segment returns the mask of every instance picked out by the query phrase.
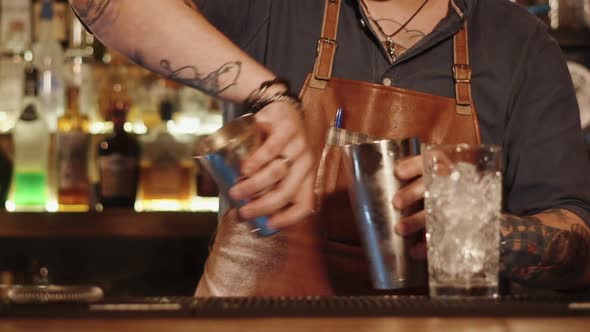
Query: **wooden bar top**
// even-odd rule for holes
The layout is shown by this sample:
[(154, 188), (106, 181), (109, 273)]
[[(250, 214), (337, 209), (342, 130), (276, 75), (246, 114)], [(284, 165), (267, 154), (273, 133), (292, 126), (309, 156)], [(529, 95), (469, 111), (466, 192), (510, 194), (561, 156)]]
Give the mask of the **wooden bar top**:
[(211, 212), (143, 212), (139, 213), (123, 210), (111, 210), (103, 212), (75, 213), (14, 213), (0, 212), (0, 238), (39, 238), (98, 237), (149, 238), (199, 237), (210, 237), (215, 231), (217, 224), (217, 213)]
[(5, 332), (37, 331), (50, 332), (80, 331), (95, 332), (101, 331), (116, 332), (149, 331), (167, 332), (186, 331), (194, 332), (205, 331), (234, 331), (245, 332), (254, 331), (258, 332), (271, 331), (305, 331), (316, 332), (331, 331), (346, 332), (350, 331), (417, 332), (533, 332), (558, 331), (563, 332), (590, 331), (590, 318), (560, 318), (550, 319), (528, 318), (398, 318), (336, 318), (284, 319), (280, 318), (264, 319), (221, 319), (215, 320), (193, 319), (110, 319), (106, 320), (90, 319), (4, 319), (0, 320), (0, 331)]

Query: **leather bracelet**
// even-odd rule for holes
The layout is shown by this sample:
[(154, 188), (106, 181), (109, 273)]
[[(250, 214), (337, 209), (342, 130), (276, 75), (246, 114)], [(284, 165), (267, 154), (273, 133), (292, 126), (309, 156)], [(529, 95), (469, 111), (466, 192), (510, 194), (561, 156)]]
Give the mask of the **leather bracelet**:
[(285, 102), (290, 104), (294, 106), (297, 110), (301, 110), (302, 106), (301, 102), (299, 98), (295, 98), (292, 96), (285, 94), (279, 92), (273, 95), (268, 96), (264, 96), (254, 102), (249, 108), (249, 112), (254, 113), (258, 112), (265, 107), (273, 103), (278, 102)]
[[(263, 82), (260, 87), (251, 92), (244, 102), (244, 108), (249, 112), (254, 113), (271, 104), (277, 102), (286, 102), (295, 106), (299, 111), (302, 107), (302, 102), (298, 96), (290, 92), (290, 83), (286, 80), (278, 77), (272, 80)], [(265, 92), (274, 85), (283, 85), (287, 88), (286, 91), (276, 93), (272, 95), (265, 95)]]

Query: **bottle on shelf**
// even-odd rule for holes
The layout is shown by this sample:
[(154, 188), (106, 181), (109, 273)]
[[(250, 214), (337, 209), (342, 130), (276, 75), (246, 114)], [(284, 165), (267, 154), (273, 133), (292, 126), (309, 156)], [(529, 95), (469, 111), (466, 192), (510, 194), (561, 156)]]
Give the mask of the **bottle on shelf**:
[(142, 143), (142, 153), (140, 165), (140, 179), (135, 207), (135, 211), (188, 211), (193, 210), (193, 200), (195, 196), (195, 164), (191, 156), (192, 146), (189, 140), (184, 140), (180, 137), (172, 134), (168, 128), (173, 127), (172, 120), (173, 104), (168, 100), (163, 100), (160, 105), (160, 115), (163, 122), (149, 134)]
[(21, 55), (30, 45), (32, 37), (31, 8), (31, 1), (15, 0), (0, 0), (0, 42), (2, 54), (8, 54)]
[(53, 8), (53, 2), (50, 0), (43, 0), (41, 4), (41, 9), (39, 25), (39, 39), (32, 46), (34, 63), (40, 73), (39, 92), (40, 102), (45, 112), (49, 127), (52, 132), (56, 131), (57, 122), (57, 118), (64, 113), (65, 103), (65, 87), (63, 74), (64, 54), (62, 46), (56, 38), (54, 33)]
[(69, 86), (67, 90), (68, 100), (68, 107), (66, 113), (58, 119), (58, 126), (56, 138), (57, 150), (57, 196), (60, 211), (74, 212), (85, 211), (89, 210), (89, 198), (90, 190), (88, 166), (90, 137), (89, 132), (89, 122), (87, 116), (80, 112), (79, 103), (79, 88), (76, 86)]
[(50, 205), (48, 184), (49, 178), (49, 165), (50, 133), (44, 114), (37, 99), (38, 72), (33, 66), (27, 66), (25, 74), (25, 90), (23, 103), (23, 110), (13, 129), (13, 145), (14, 157), (13, 174), (9, 196), (5, 206), (8, 211), (35, 211), (54, 210)]
[(21, 102), (23, 98), (24, 71), (26, 62), (24, 61), (23, 57), (30, 46), (32, 34), (31, 31), (31, 2), (19, 0), (0, 0), (0, 132), (7, 132), (12, 129), (17, 119), (22, 111)]
[[(105, 70), (106, 78), (101, 85), (98, 108), (100, 117), (99, 121), (105, 122), (108, 118), (111, 105), (115, 104), (118, 102), (131, 106), (132, 102), (128, 89), (128, 76), (129, 72), (123, 56), (115, 52), (109, 53), (110, 63), (102, 69)], [(111, 129), (105, 126), (102, 130), (95, 130), (98, 132), (107, 132)]]
[(100, 203), (103, 209), (116, 208), (128, 208), (133, 209), (135, 201), (138, 183), (140, 147), (137, 139), (125, 131), (125, 126), (128, 109), (128, 105), (120, 102), (115, 102), (109, 114), (114, 127), (114, 133), (98, 143), (98, 157), (99, 179), (98, 190)]

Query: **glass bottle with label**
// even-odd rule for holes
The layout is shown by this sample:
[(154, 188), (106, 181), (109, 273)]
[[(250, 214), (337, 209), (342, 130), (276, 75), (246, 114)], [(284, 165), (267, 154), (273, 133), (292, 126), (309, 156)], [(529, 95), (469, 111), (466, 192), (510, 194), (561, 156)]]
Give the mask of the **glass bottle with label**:
[(57, 40), (54, 32), (53, 9), (53, 4), (51, 0), (43, 0), (41, 8), (39, 27), (39, 40), (32, 46), (34, 63), (40, 73), (39, 92), (40, 102), (46, 115), (50, 130), (54, 132), (56, 128), (57, 117), (64, 113), (65, 97), (64, 91), (65, 87), (63, 73), (64, 56), (62, 46)]
[(47, 208), (49, 192), (48, 192), (50, 135), (46, 120), (44, 118), (37, 99), (37, 85), (38, 71), (30, 65), (25, 71), (25, 96), (23, 100), (23, 110), (13, 129), (14, 170), (10, 192), (6, 205), (7, 211), (43, 211)]
[(172, 123), (173, 104), (167, 100), (163, 100), (160, 106), (160, 114), (162, 122), (145, 140), (142, 145), (142, 156), (140, 164), (140, 180), (135, 207), (136, 211), (185, 211), (190, 210), (195, 194), (195, 165), (191, 155), (192, 145), (189, 140), (184, 141), (178, 136), (173, 135), (168, 129)]
[(101, 141), (98, 146), (99, 188), (100, 201), (103, 208), (129, 208), (133, 209), (135, 201), (137, 189), (139, 170), (139, 161), (140, 149), (138, 141), (131, 135), (126, 132), (124, 128), (128, 110), (128, 106), (120, 102), (116, 102), (112, 107), (110, 114), (110, 118), (114, 126), (114, 134)]
[(57, 146), (57, 182), (58, 202), (60, 211), (88, 211), (90, 186), (88, 172), (88, 150), (90, 139), (88, 131), (89, 122), (87, 116), (81, 113), (79, 107), (79, 88), (76, 86), (71, 86), (67, 88), (68, 102), (68, 107), (66, 113), (58, 119)]

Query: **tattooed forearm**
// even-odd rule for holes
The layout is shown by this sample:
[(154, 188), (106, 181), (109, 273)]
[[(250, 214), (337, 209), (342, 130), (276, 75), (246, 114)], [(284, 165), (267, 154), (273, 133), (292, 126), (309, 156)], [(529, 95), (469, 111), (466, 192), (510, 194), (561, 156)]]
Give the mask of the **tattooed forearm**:
[[(99, 20), (104, 17), (107, 12), (111, 9), (111, 0), (70, 0), (70, 3), (80, 19), (89, 27), (93, 27)], [(112, 15), (109, 17), (113, 17)]]
[(236, 85), (241, 72), (242, 63), (239, 61), (229, 62), (224, 64), (216, 70), (208, 74), (200, 73), (195, 66), (186, 66), (174, 68), (170, 61), (165, 59), (160, 61), (160, 66), (167, 78), (192, 87), (214, 96), (218, 95), (231, 87)]
[[(542, 224), (541, 220), (536, 216), (520, 217), (505, 215), (501, 222), (502, 229), (501, 256), (501, 268), (503, 276), (529, 287), (543, 287), (557, 289), (573, 288), (577, 285), (590, 265), (590, 234), (583, 226), (576, 224), (570, 226), (568, 230), (559, 229)], [(558, 209), (546, 213), (559, 213)], [(566, 214), (562, 214), (565, 223)]]

